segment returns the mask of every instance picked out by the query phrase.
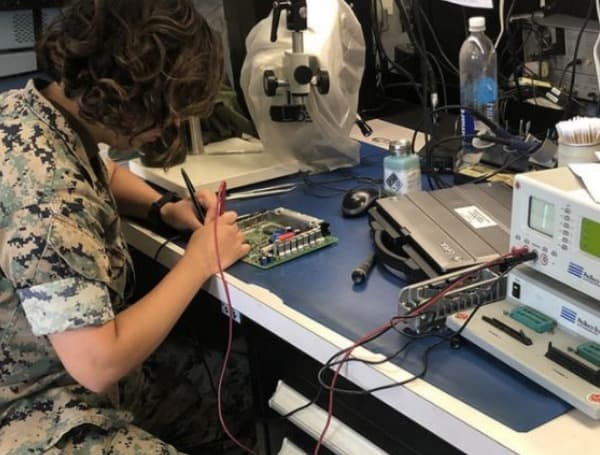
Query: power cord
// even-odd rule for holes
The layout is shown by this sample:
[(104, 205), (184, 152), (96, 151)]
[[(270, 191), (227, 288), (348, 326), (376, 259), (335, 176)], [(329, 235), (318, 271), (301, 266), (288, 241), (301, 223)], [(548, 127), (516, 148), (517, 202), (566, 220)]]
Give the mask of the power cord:
[[(596, 70), (597, 82), (598, 88), (600, 91), (600, 33), (595, 42), (593, 49), (593, 58)], [(600, 0), (595, 0), (597, 17), (598, 21), (600, 21)]]
[[(321, 380), (318, 380), (320, 384), (317, 391), (314, 396), (310, 401), (303, 405), (290, 411), (284, 415), (278, 416), (278, 419), (286, 419), (305, 409), (314, 404), (318, 401), (323, 390), (328, 389), (329, 391), (329, 386), (325, 387)], [(322, 370), (326, 370), (328, 365), (329, 367), (337, 365), (340, 362), (334, 362), (335, 359), (344, 353), (347, 349), (343, 349), (333, 354), (324, 364), (325, 366), (319, 370), (318, 377), (322, 375)], [(374, 361), (370, 361), (358, 359), (349, 359), (348, 362), (353, 361), (359, 361), (370, 364), (376, 364), (383, 363), (396, 357), (400, 352), (397, 354), (390, 356), (382, 360)], [(377, 338), (379, 335), (370, 340), (366, 340), (361, 344), (363, 345)], [(402, 332), (398, 332), (405, 336), (410, 336), (410, 335)], [(392, 328), (396, 331), (394, 323), (392, 324)]]
[[(323, 375), (331, 368), (343, 363), (357, 362), (362, 364), (375, 365), (382, 364), (394, 359), (404, 352), (418, 340), (432, 338), (439, 338), (445, 342), (446, 338), (434, 333), (428, 333), (417, 336), (409, 336), (407, 333), (399, 331), (402, 335), (411, 338), (405, 344), (392, 354), (379, 360), (370, 360), (355, 358), (351, 358), (344, 361), (337, 361), (326, 364), (318, 371), (318, 380), (321, 388), (327, 390), (333, 390), (334, 392), (349, 395), (365, 395), (372, 394), (379, 391), (404, 385), (424, 376), (427, 370), (426, 367), (412, 377), (402, 381), (399, 381), (369, 389), (347, 389), (336, 387), (332, 388), (323, 380)], [(391, 323), (395, 326), (401, 320), (398, 319)]]
[(156, 251), (153, 257), (154, 262), (159, 262), (158, 259), (160, 254), (165, 247), (171, 243), (173, 243), (178, 240), (182, 240), (185, 236), (181, 233), (179, 233), (175, 235), (165, 239), (159, 246)]
[(378, 187), (382, 185), (382, 180), (365, 176), (347, 175), (343, 175), (339, 177), (323, 179), (319, 179), (312, 175), (308, 174), (303, 174), (303, 182), (305, 186), (305, 192), (314, 197), (325, 199), (335, 197), (348, 191), (350, 188), (343, 186), (336, 186), (340, 183), (351, 182), (355, 183), (354, 187), (358, 185), (370, 185)]
[[(595, 3), (595, 0), (590, 0), (587, 12), (585, 17), (584, 22), (578, 34), (576, 41), (574, 55), (572, 61), (577, 62), (579, 50), (583, 34), (591, 18)], [(565, 114), (569, 112), (574, 96), (574, 90), (576, 74), (576, 65), (574, 64), (572, 68), (572, 72), (568, 95), (568, 102), (567, 107), (565, 110)]]

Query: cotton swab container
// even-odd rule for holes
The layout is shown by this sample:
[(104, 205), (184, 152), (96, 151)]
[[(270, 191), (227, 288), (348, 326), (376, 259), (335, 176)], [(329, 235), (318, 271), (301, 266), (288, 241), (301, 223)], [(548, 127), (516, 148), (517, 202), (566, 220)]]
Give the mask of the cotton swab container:
[(600, 119), (596, 118), (580, 117), (576, 117), (567, 121), (559, 122), (556, 127), (558, 134), (558, 150), (557, 159), (559, 167), (574, 163), (596, 162), (596, 152), (600, 152)]
[(575, 163), (582, 163), (597, 162), (595, 152), (600, 152), (600, 144), (575, 144), (577, 145), (559, 143), (558, 147), (557, 158), (558, 163), (556, 164), (560, 167)]

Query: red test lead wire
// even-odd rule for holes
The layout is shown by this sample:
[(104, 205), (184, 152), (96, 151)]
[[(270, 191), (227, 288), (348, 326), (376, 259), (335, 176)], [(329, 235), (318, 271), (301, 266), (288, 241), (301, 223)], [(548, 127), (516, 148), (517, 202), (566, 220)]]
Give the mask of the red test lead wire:
[[(222, 395), (224, 380), (228, 366), (232, 348), (233, 334), (233, 315), (234, 313), (229, 288), (222, 265), (219, 251), (218, 240), (217, 220), (215, 220), (214, 227), (214, 233), (215, 249), (219, 273), (222, 282), (226, 297), (226, 302), (228, 310), (228, 334), (227, 345), (218, 384), (217, 398), (218, 412), (219, 420), (223, 430), (232, 442), (246, 452), (253, 455), (257, 455), (257, 453), (240, 442), (231, 432), (228, 427), (223, 414)], [(220, 217), (224, 212), (226, 195), (226, 182), (222, 181), (219, 187), (217, 195), (217, 213)]]

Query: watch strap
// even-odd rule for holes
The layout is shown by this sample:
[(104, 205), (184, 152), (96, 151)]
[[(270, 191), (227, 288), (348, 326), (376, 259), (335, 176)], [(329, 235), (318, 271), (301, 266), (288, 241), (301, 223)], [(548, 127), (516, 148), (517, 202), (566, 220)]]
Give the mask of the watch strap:
[(149, 211), (148, 210), (147, 220), (151, 227), (156, 230), (160, 230), (166, 228), (170, 228), (163, 220), (161, 216), (161, 208), (166, 204), (172, 202), (176, 202), (182, 199), (175, 193), (171, 192), (165, 192), (161, 197), (151, 204)]

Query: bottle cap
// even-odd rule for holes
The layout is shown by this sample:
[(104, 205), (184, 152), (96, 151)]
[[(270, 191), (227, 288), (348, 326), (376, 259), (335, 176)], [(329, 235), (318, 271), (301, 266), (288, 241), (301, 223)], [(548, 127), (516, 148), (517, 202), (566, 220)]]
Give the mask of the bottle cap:
[(408, 155), (411, 151), (411, 141), (407, 139), (400, 139), (402, 140), (391, 141), (389, 144), (389, 152), (398, 156), (403, 155)]
[(485, 31), (486, 29), (486, 24), (485, 17), (479, 16), (475, 16), (477, 17), (473, 17), (469, 18), (469, 31), (472, 32), (478, 32)]

